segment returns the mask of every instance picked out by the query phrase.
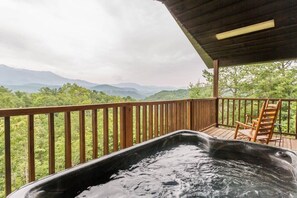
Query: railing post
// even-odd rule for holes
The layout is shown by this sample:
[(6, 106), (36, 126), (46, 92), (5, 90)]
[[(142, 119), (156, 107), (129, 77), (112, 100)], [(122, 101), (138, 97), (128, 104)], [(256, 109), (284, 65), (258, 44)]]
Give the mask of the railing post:
[(219, 78), (219, 60), (214, 60), (213, 63), (214, 72), (213, 75), (213, 97), (216, 98), (215, 111), (216, 111), (215, 114), (216, 114), (215, 117), (216, 127), (218, 127), (218, 112), (219, 114), (218, 107), (219, 106), (218, 103), (219, 101), (218, 100), (219, 92), (218, 94)]
[(193, 130), (193, 100), (191, 99), (187, 101), (187, 127), (189, 130)]
[(121, 127), (120, 134), (121, 142), (120, 144), (122, 149), (125, 148), (129, 147), (133, 145), (133, 109), (131, 105), (129, 103), (121, 108), (121, 113), (120, 122), (121, 124), (120, 129)]

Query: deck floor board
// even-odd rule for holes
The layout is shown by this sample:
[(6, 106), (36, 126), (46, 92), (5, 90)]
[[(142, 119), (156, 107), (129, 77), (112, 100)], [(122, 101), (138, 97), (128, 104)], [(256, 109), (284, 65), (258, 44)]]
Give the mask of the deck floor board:
[[(234, 132), (235, 130), (234, 128), (212, 127), (204, 131), (203, 132), (211, 136), (216, 137), (222, 139), (227, 139), (232, 140), (234, 136)], [(269, 143), (269, 145), (277, 147), (281, 147), (296, 151), (297, 151), (297, 139), (295, 139), (292, 137), (283, 136), (282, 139), (281, 144), (279, 144), (279, 140), (275, 141)], [(279, 137), (276, 135), (272, 138), (276, 139)]]

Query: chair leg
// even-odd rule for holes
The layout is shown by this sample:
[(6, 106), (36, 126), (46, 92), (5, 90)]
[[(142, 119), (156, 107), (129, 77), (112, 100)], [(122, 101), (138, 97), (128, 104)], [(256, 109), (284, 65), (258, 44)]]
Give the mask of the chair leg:
[(239, 128), (239, 124), (237, 124), (236, 127), (234, 137), (234, 139), (237, 139), (237, 136)]
[(271, 138), (270, 139), (270, 135), (268, 135), (266, 142), (266, 144), (269, 144), (269, 142)]

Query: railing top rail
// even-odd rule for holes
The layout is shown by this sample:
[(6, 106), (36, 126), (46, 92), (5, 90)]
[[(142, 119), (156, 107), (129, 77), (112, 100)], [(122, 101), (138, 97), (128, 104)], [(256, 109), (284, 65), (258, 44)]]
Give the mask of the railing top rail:
[(222, 99), (237, 100), (266, 100), (268, 99), (272, 101), (278, 101), (280, 99), (283, 101), (297, 101), (297, 99), (287, 99), (283, 98), (285, 99), (281, 98), (242, 98), (226, 97), (218, 97), (218, 99)]
[(138, 106), (144, 105), (165, 104), (169, 104), (179, 102), (192, 101), (190, 100), (195, 101), (199, 100), (200, 101), (215, 100), (215, 98), (207, 98), (203, 99), (192, 99), (178, 100), (156, 101), (134, 102), (109, 103), (100, 104), (80, 105), (55, 106), (43, 107), (18, 108), (16, 108), (0, 109), (0, 117), (1, 117), (28, 115), (40, 114), (57, 113), (75, 111), (91, 110), (98, 109), (109, 108), (118, 107), (122, 107), (127, 105)]

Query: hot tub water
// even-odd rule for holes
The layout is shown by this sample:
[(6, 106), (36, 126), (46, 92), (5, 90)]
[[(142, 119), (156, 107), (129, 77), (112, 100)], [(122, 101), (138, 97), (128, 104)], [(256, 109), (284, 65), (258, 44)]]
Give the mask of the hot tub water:
[(209, 152), (205, 150), (201, 144), (196, 145), (182, 144), (176, 147), (166, 148), (154, 154), (143, 159), (126, 170), (120, 170), (115, 174), (113, 174), (107, 183), (91, 186), (87, 189), (81, 192), (77, 197), (171, 197), (267, 197), (297, 197), (297, 184), (295, 179), (291, 172), (264, 162), (251, 158), (244, 160), (235, 160), (229, 157), (225, 159), (224, 155), (214, 155), (210, 156)]

